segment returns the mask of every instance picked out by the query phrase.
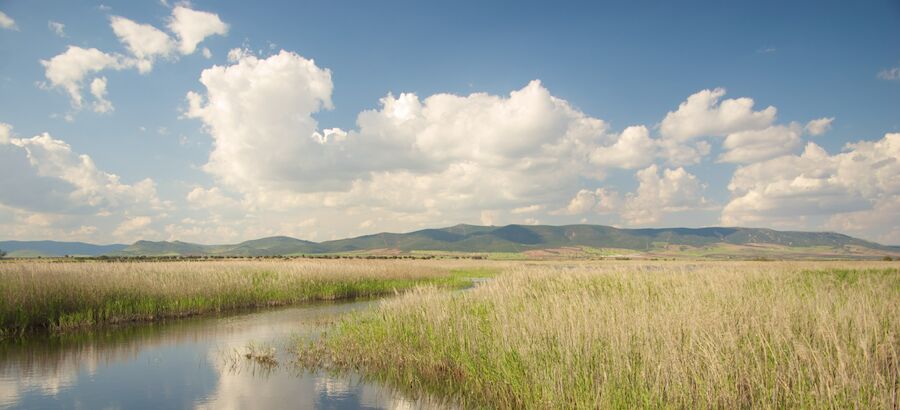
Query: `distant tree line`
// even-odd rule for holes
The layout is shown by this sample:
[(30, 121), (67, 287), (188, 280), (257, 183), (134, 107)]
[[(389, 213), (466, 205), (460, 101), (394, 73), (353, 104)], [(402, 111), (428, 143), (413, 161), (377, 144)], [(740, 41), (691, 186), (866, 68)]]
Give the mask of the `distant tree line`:
[(132, 256), (111, 256), (107, 255), (75, 257), (43, 257), (39, 256), (34, 259), (45, 259), (49, 261), (67, 262), (76, 261), (102, 261), (113, 262), (136, 261), (200, 261), (223, 260), (281, 260), (304, 259), (345, 259), (350, 260), (355, 259), (378, 260), (420, 260), (443, 259), (467, 259), (482, 260), (487, 258), (482, 255), (360, 255), (309, 254), (305, 255), (289, 255), (247, 256), (225, 255), (177, 255), (155, 256), (138, 255)]

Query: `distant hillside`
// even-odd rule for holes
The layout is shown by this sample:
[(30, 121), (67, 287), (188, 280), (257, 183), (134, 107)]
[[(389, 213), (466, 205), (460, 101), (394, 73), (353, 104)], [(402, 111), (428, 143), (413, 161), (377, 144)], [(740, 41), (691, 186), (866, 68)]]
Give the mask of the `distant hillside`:
[(164, 241), (157, 242), (149, 241), (139, 241), (113, 254), (123, 256), (261, 256), (322, 253), (329, 252), (318, 243), (280, 236), (252, 240), (230, 245), (202, 245), (176, 241), (172, 242)]
[(319, 243), (280, 236), (222, 245), (202, 245), (176, 241), (139, 241), (129, 246), (119, 245), (99, 246), (80, 243), (40, 242), (0, 242), (0, 248), (12, 253), (26, 251), (43, 255), (98, 255), (102, 254), (122, 256), (267, 256), (336, 253), (406, 252), (417, 251), (483, 253), (517, 253), (570, 255), (586, 253), (590, 255), (639, 255), (657, 257), (683, 256), (712, 257), (857, 257), (875, 258), (881, 255), (900, 255), (900, 247), (886, 246), (837, 233), (776, 231), (771, 229), (714, 227), (704, 228), (623, 229), (597, 225), (538, 226), (510, 225), (500, 227), (461, 225), (439, 229), (428, 229), (405, 233), (382, 233)]
[(321, 243), (332, 252), (341, 252), (383, 248), (396, 248), (404, 251), (419, 250), (431, 250), (473, 252), (518, 252), (541, 249), (580, 246), (648, 251), (671, 245), (685, 245), (695, 247), (707, 246), (720, 243), (740, 245), (755, 244), (767, 244), (791, 247), (834, 247), (857, 246), (875, 250), (894, 251), (898, 249), (836, 233), (791, 232), (752, 228), (673, 228), (651, 229), (624, 229), (595, 225), (539, 226), (511, 225), (500, 227), (490, 227), (467, 225), (459, 225), (442, 229), (429, 229), (403, 234), (384, 233)]
[(125, 249), (128, 245), (119, 244), (105, 245), (95, 245), (86, 243), (78, 242), (36, 241), (0, 241), (0, 250), (7, 252), (9, 257), (63, 256), (67, 255), (78, 256), (95, 256), (114, 253)]

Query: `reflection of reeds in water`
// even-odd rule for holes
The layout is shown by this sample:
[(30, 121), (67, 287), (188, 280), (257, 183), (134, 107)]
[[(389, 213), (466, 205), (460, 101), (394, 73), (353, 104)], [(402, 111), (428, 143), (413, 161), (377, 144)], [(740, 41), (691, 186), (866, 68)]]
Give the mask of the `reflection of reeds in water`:
[(277, 350), (274, 346), (266, 345), (261, 345), (251, 341), (244, 348), (235, 348), (219, 351), (219, 357), (224, 365), (223, 367), (225, 371), (236, 375), (248, 373), (252, 376), (257, 377), (267, 378), (273, 374), (279, 368), (279, 363), (276, 354)]
[(276, 348), (271, 346), (264, 346), (258, 345), (251, 341), (247, 346), (243, 355), (246, 359), (251, 360), (261, 365), (274, 367), (278, 365), (278, 362), (276, 358)]

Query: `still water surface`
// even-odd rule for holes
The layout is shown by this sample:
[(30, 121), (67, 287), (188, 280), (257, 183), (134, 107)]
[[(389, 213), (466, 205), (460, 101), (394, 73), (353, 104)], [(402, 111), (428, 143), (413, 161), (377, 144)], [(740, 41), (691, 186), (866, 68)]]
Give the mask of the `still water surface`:
[[(320, 304), (242, 313), (228, 316), (184, 319), (165, 323), (142, 324), (53, 338), (32, 338), (28, 343), (0, 345), (0, 409), (81, 408), (85, 409), (252, 408), (390, 409), (435, 407), (427, 402), (415, 401), (376, 383), (363, 380), (356, 375), (334, 376), (324, 372), (307, 372), (293, 366), (294, 357), (290, 351), (297, 337), (316, 337), (328, 323), (353, 310), (371, 307), (372, 301)], [(251, 341), (258, 345), (275, 347), (279, 366), (268, 368), (246, 359), (236, 352), (244, 352)]]

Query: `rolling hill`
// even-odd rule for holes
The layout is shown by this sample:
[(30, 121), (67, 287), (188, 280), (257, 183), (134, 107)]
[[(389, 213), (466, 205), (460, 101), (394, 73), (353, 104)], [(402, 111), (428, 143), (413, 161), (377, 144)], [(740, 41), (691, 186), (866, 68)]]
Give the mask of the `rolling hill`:
[(264, 238), (226, 245), (203, 245), (177, 241), (139, 241), (129, 246), (117, 245), (100, 246), (80, 243), (0, 241), (0, 247), (15, 256), (29, 256), (26, 252), (47, 256), (77, 255), (146, 256), (266, 256), (337, 253), (406, 253), (415, 251), (481, 253), (553, 254), (580, 255), (630, 255), (664, 257), (690, 256), (701, 257), (751, 257), (755, 256), (790, 257), (864, 257), (873, 258), (885, 255), (900, 256), (900, 247), (882, 245), (837, 233), (776, 231), (770, 229), (717, 227), (699, 228), (623, 229), (600, 225), (534, 226), (527, 225), (481, 226), (462, 224), (447, 228), (422, 230), (406, 233), (383, 233), (317, 243), (283, 236)]
[(96, 256), (118, 252), (128, 247), (128, 245), (121, 244), (101, 245), (97, 245), (79, 242), (37, 241), (0, 241), (0, 250), (7, 252), (9, 257), (63, 256), (67, 255), (78, 256)]

